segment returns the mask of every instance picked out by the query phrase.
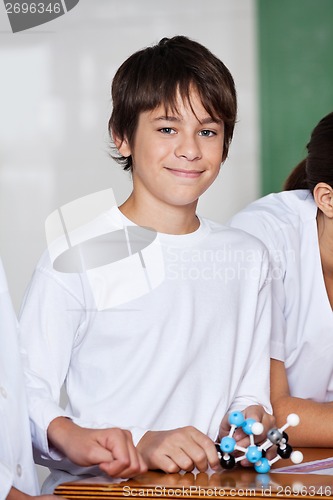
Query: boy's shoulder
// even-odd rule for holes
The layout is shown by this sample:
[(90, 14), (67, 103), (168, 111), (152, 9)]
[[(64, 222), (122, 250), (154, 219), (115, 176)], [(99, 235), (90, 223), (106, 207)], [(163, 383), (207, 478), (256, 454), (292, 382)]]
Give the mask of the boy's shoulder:
[(108, 235), (114, 234), (118, 231), (122, 229), (120, 218), (116, 207), (113, 207), (108, 210), (100, 214), (88, 222), (68, 231), (67, 227), (65, 232), (52, 241), (48, 241), (48, 245), (38, 260), (35, 271), (38, 275), (56, 281), (59, 285), (72, 288), (81, 288), (82, 272), (88, 270), (81, 267), (92, 262), (97, 265), (99, 261), (103, 260), (103, 252), (104, 248), (108, 242)]
[(209, 236), (213, 245), (220, 246), (226, 246), (230, 249), (236, 251), (242, 249), (253, 249), (263, 253), (267, 250), (262, 241), (256, 237), (242, 229), (223, 224), (206, 218), (200, 217), (200, 220), (209, 227)]

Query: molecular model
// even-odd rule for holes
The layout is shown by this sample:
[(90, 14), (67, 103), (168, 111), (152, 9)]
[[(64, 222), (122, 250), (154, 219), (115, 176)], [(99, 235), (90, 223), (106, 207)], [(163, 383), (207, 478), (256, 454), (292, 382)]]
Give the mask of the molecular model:
[[(286, 424), (280, 428), (273, 428), (268, 431), (266, 440), (260, 445), (256, 445), (254, 441), (254, 436), (262, 434), (264, 428), (262, 424), (252, 419), (245, 419), (243, 414), (239, 411), (234, 411), (229, 414), (228, 420), (231, 427), (228, 436), (223, 437), (220, 443), (215, 443), (219, 456), (221, 466), (225, 469), (230, 469), (234, 467), (236, 463), (245, 459), (254, 464), (255, 471), (259, 473), (266, 473), (270, 471), (271, 465), (281, 459), (290, 459), (295, 464), (301, 463), (303, 459), (303, 454), (299, 451), (293, 451), (292, 447), (288, 444), (288, 436), (285, 431), (289, 426), (293, 427), (298, 425), (299, 421), (298, 415), (294, 414), (288, 415)], [(246, 448), (237, 445), (236, 440), (232, 437), (237, 427), (241, 427), (244, 433), (248, 435), (250, 440), (250, 445)], [(266, 459), (266, 451), (275, 444), (277, 447), (277, 456), (270, 460)], [(235, 451), (239, 451), (245, 454), (235, 457), (231, 454)]]

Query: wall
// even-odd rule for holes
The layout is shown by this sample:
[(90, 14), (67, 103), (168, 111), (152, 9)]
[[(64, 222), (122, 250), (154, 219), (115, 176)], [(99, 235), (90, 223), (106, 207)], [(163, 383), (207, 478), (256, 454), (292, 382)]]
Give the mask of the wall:
[(0, 53), (1, 69), (0, 90), (0, 239), (1, 251), (15, 307), (18, 308), (37, 259), (45, 247), (44, 222), (49, 213), (65, 203), (82, 196), (112, 186), (119, 204), (130, 193), (130, 179), (108, 156), (107, 122), (111, 108), (109, 93), (110, 82), (115, 71), (122, 61), (134, 51), (156, 42), (162, 37), (184, 34), (206, 45), (226, 63), (235, 78), (239, 97), (239, 118), (229, 158), (222, 168), (221, 175), (200, 203), (200, 213), (223, 222), (241, 206), (258, 195), (258, 156), (256, 96), (255, 13), (253, 0), (212, 0), (208, 3), (197, 0), (170, 0), (166, 2), (151, 0), (81, 0), (77, 6), (67, 14), (49, 23), (24, 32), (12, 34), (5, 15), (4, 6), (0, 4)]
[(321, 118), (333, 110), (333, 68), (332, 59), (333, 37), (333, 2), (329, 0), (258, 0), (258, 28), (260, 81), (261, 153), (262, 178), (261, 189), (263, 194), (282, 189), (283, 182), (289, 173), (306, 155), (306, 146), (313, 128)]

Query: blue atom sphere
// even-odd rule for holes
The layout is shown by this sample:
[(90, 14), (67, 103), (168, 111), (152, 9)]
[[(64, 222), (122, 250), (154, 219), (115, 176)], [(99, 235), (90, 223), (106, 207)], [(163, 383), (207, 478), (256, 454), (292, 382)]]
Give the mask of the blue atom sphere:
[(229, 414), (228, 420), (230, 425), (234, 425), (238, 427), (238, 426), (242, 426), (245, 420), (243, 415), (242, 412), (238, 411), (234, 411)]
[(247, 435), (251, 435), (252, 433), (252, 425), (257, 421), (249, 417), (249, 419), (246, 419), (242, 425), (242, 429)]
[(236, 444), (236, 442), (234, 438), (227, 436), (221, 439), (220, 448), (222, 452), (229, 453), (234, 451)]
[(254, 468), (256, 472), (265, 474), (270, 471), (270, 465), (268, 459), (264, 457), (262, 457), (254, 466)]
[(257, 446), (253, 445), (249, 446), (246, 452), (246, 456), (247, 460), (251, 463), (255, 463), (259, 461), (262, 456), (262, 453)]

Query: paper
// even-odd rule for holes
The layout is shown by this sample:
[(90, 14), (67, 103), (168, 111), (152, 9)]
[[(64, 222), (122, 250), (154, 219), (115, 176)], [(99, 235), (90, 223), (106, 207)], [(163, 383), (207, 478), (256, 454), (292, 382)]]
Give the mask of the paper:
[(271, 470), (270, 473), (280, 473), (303, 474), (314, 474), (333, 475), (333, 457), (330, 458), (308, 462), (297, 465), (289, 466)]

